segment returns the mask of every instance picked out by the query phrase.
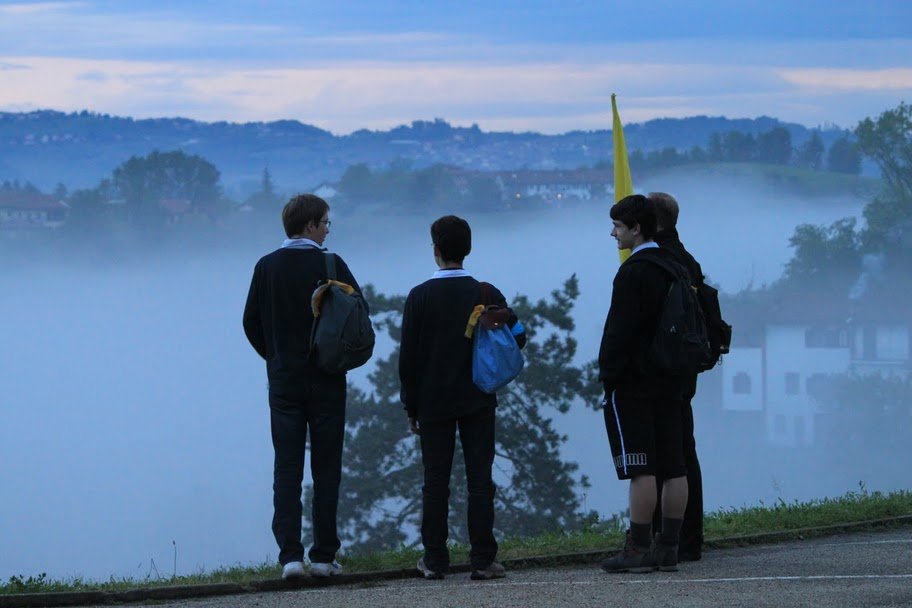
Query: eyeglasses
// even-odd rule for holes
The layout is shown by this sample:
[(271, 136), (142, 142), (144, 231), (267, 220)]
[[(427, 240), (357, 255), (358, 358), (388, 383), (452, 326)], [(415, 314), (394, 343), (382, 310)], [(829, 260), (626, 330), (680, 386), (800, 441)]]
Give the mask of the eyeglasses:
[(319, 223), (324, 224), (325, 224), (327, 228), (330, 228), (331, 226), (332, 221), (330, 220), (320, 220)]

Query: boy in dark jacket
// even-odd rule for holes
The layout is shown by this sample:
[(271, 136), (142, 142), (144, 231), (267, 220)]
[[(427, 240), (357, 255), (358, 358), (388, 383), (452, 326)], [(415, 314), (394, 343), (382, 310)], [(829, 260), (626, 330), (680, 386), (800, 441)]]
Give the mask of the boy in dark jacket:
[[(624, 549), (620, 554), (601, 563), (607, 572), (645, 572), (653, 569), (676, 570), (679, 534), (687, 496), (687, 484), (683, 453), (679, 394), (681, 378), (664, 376), (652, 369), (647, 358), (648, 349), (653, 339), (671, 279), (659, 265), (648, 260), (652, 257), (671, 259), (670, 254), (660, 249), (652, 239), (657, 228), (654, 204), (643, 195), (630, 195), (610, 209), (614, 227), (611, 234), (616, 238), (619, 249), (632, 249), (631, 256), (619, 269), (614, 280), (611, 305), (606, 321), (599, 354), (600, 379), (605, 390), (604, 417), (618, 479), (630, 479), (629, 503), (630, 524)], [(662, 531), (653, 540), (651, 525), (657, 498), (656, 474), (664, 478)]]
[[(697, 387), (697, 376), (694, 374), (684, 379), (681, 401), (685, 464), (687, 471), (688, 497), (682, 525), (679, 549), (679, 558), (683, 561), (695, 561), (701, 559), (703, 539), (703, 509), (702, 476), (696, 449), (692, 403)], [(654, 192), (647, 195), (655, 204), (657, 223), (657, 230), (654, 240), (664, 250), (670, 252), (679, 263), (688, 271), (693, 286), (696, 291), (705, 279), (701, 266), (683, 245), (676, 229), (679, 212), (679, 206), (675, 198), (668, 193)], [(652, 524), (657, 525), (661, 518), (661, 509), (657, 508)], [(657, 478), (660, 495), (662, 479)]]
[[(492, 477), (495, 442), (494, 438), (496, 395), (484, 393), (474, 385), (472, 377), (472, 340), (466, 337), (466, 326), (475, 306), (482, 303), (506, 306), (505, 297), (492, 285), (483, 299), (481, 284), (463, 269), (463, 261), (471, 249), (471, 230), (466, 220), (453, 216), (444, 216), (431, 225), (434, 257), (438, 268), (431, 279), (413, 288), (407, 298), (403, 314), (399, 369), (401, 396), (412, 432), (420, 436), (424, 476), (421, 536), (425, 551), (417, 566), (419, 573), (427, 579), (442, 579), (449, 567), (449, 554), (447, 546), (449, 485), (457, 428), (464, 453), (468, 492), (468, 522), (472, 579), (481, 581), (505, 576), (503, 565), (495, 561), (498, 546), (493, 534), (495, 486)], [(509, 322), (521, 347), (526, 338), (512, 313)]]
[[(272, 529), (279, 548), (279, 558), (285, 579), (304, 576), (301, 495), (306, 438), (309, 431), (311, 439), (311, 469), (313, 481), (312, 517), (314, 541), (309, 553), (312, 576), (325, 577), (341, 574), (341, 566), (334, 560), (340, 544), (337, 532), (337, 511), (345, 421), (346, 374), (327, 374), (311, 364), (309, 341), (314, 318), (311, 306), (311, 297), (316, 287), (327, 279), (323, 242), (329, 233), (329, 205), (322, 199), (310, 193), (292, 198), (283, 209), (282, 218), (287, 238), (279, 249), (261, 258), (255, 267), (243, 316), (243, 326), (249, 342), (266, 363), (268, 381), (272, 440), (275, 452), (274, 471), (274, 513)], [(336, 255), (336, 278), (360, 292), (360, 287), (343, 260)]]

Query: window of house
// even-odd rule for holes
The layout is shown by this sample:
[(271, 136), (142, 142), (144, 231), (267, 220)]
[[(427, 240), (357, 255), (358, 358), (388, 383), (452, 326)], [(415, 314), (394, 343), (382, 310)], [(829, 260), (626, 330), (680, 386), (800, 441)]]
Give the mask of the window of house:
[(784, 415), (776, 415), (775, 420), (775, 433), (779, 435), (785, 434), (786, 428), (786, 420)]
[(806, 394), (816, 397), (821, 397), (825, 389), (827, 381), (827, 377), (826, 374), (820, 373), (814, 373), (807, 377), (805, 383), (805, 390)]
[(907, 327), (903, 326), (883, 326), (876, 329), (876, 353), (877, 359), (884, 360), (900, 360), (909, 358), (909, 336)]
[(813, 327), (805, 330), (805, 346), (808, 348), (844, 348), (848, 347), (848, 332), (845, 328), (827, 327)]
[(806, 436), (805, 421), (803, 417), (796, 417), (794, 420), (794, 437), (796, 445), (805, 445), (809, 443)]
[(732, 389), (734, 394), (745, 395), (751, 394), (751, 377), (744, 371), (735, 373), (732, 379)]
[(785, 394), (790, 395), (798, 395), (800, 388), (800, 374), (796, 372), (786, 372), (785, 377)]

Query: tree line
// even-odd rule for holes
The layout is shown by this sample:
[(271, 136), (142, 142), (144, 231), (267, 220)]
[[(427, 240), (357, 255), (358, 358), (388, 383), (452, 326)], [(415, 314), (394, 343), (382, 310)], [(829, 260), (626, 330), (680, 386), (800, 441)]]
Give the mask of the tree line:
[[(827, 150), (819, 130), (813, 130), (809, 139), (800, 145), (794, 145), (790, 131), (782, 126), (756, 135), (739, 131), (716, 132), (711, 135), (706, 148), (697, 146), (681, 151), (671, 146), (646, 152), (636, 149), (629, 154), (630, 169), (653, 170), (700, 162), (749, 162), (796, 167), (811, 170), (856, 175), (861, 174), (863, 154), (856, 141), (847, 136), (839, 137)], [(606, 160), (601, 165), (610, 167)]]
[[(98, 232), (128, 226), (153, 236), (162, 233), (170, 223), (197, 217), (216, 223), (238, 209), (273, 218), (287, 197), (278, 191), (269, 170), (264, 168), (259, 188), (239, 202), (226, 196), (220, 182), (220, 172), (212, 163), (200, 156), (177, 151), (165, 152), (155, 151), (145, 156), (133, 156), (117, 167), (94, 187), (70, 192), (60, 183), (53, 192), (54, 196), (67, 201), (71, 208), (68, 229), (72, 232)], [(470, 170), (442, 164), (416, 168), (411, 160), (397, 159), (384, 168), (371, 168), (366, 162), (350, 165), (333, 185), (337, 192), (332, 205), (341, 212), (365, 206), (377, 206), (404, 211), (422, 211), (445, 209), (456, 212), (509, 210), (516, 202), (496, 173)], [(671, 147), (650, 151), (634, 150), (629, 157), (633, 172), (642, 173), (697, 162), (754, 162), (852, 174), (860, 173), (862, 155), (865, 151), (860, 132), (851, 139), (845, 136), (838, 139), (826, 150), (819, 130), (813, 130), (809, 139), (797, 147), (793, 147), (790, 132), (783, 126), (755, 135), (739, 131), (712, 134), (706, 148), (696, 146), (683, 152)], [(41, 194), (33, 185), (7, 181), (0, 185), (0, 191)], [(872, 156), (886, 173), (896, 174), (888, 160)], [(612, 166), (610, 160), (596, 162), (592, 169), (609, 171)], [(592, 197), (607, 198), (605, 188), (595, 188)], [(533, 197), (523, 205), (548, 202), (542, 197)]]

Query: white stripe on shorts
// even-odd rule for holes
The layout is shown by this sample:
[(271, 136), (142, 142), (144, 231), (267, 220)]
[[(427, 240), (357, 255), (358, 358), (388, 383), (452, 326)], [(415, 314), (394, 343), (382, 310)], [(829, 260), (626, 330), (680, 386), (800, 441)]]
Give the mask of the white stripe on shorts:
[(627, 475), (627, 458), (622, 430), (615, 399), (616, 391), (612, 391), (611, 398), (612, 406), (617, 426), (621, 447), (621, 456), (623, 464), (624, 475)]

